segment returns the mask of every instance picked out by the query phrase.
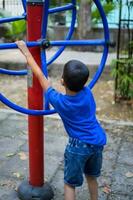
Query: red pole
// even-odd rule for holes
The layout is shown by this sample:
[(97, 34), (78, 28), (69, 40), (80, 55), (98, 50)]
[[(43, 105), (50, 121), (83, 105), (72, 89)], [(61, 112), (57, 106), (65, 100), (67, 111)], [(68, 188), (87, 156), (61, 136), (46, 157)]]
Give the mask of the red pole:
[[(29, 144), (29, 183), (33, 186), (42, 186), (44, 183), (44, 162), (43, 153), (44, 155), (43, 148), (44, 145), (43, 140), (44, 140), (43, 135), (43, 116), (29, 116), (28, 119)], [(34, 3), (34, 4), (29, 1), (27, 4), (27, 40), (30, 41), (35, 41), (41, 38), (41, 32), (42, 12), (43, 6), (42, 2), (40, 3)], [(29, 78), (28, 85), (28, 107), (31, 109), (43, 110), (43, 91), (37, 79), (33, 74), (33, 76), (29, 75), (28, 78)], [(30, 49), (30, 51), (35, 59), (39, 66), (41, 66), (40, 53), (40, 49), (39, 47), (35, 47)]]
[[(54, 194), (52, 189), (48, 182), (44, 182), (44, 151), (43, 124), (43, 116), (29, 116), (28, 118), (29, 144), (29, 180), (27, 181), (23, 181), (18, 188), (18, 197), (23, 200), (31, 200), (36, 199), (49, 200), (53, 199)], [(45, 1), (43, 0), (27, 0), (27, 40), (30, 41), (35, 41), (41, 38), (41, 33), (42, 17), (43, 11), (44, 13), (43, 5)], [(43, 108), (43, 91), (37, 79), (32, 73), (29, 66), (28, 81), (28, 107), (31, 109), (38, 110), (42, 110)], [(35, 47), (30, 49), (31, 53), (35, 59), (39, 66), (41, 66), (40, 52), (40, 48), (39, 47)]]

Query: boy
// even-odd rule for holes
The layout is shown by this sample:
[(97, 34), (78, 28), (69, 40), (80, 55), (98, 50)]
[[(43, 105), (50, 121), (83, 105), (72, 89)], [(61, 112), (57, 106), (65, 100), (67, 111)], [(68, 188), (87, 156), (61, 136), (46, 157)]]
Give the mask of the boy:
[(61, 81), (61, 83), (65, 88), (66, 94), (64, 95), (58, 92), (50, 86), (49, 82), (43, 74), (39, 67), (35, 61), (27, 47), (23, 41), (18, 41), (16, 43), (21, 51), (24, 55), (26, 57), (27, 61), (33, 72), (38, 79), (43, 89), (47, 94), (48, 99), (50, 103), (56, 110), (60, 116), (62, 120), (67, 133), (69, 136), (69, 141), (66, 147), (64, 156), (65, 160), (64, 173), (64, 180), (65, 200), (75, 200), (75, 187), (81, 186), (83, 182), (83, 174), (84, 172), (87, 181), (90, 194), (91, 200), (98, 200), (98, 190), (97, 177), (100, 176), (100, 172), (102, 165), (102, 155), (103, 147), (106, 143), (106, 136), (104, 131), (98, 122), (96, 118), (96, 107), (94, 99), (92, 94), (89, 88), (85, 86), (89, 76), (89, 71), (87, 67), (81, 62), (77, 60), (72, 60), (65, 64)]

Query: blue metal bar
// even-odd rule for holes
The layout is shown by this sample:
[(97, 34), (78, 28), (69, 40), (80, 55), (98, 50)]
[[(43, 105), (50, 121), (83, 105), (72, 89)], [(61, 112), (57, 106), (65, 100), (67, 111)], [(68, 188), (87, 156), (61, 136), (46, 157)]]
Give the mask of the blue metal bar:
[(100, 77), (104, 69), (104, 68), (108, 54), (108, 48), (105, 47), (104, 50), (102, 58), (99, 66), (93, 78), (92, 79), (92, 80), (89, 84), (88, 86), (92, 89)]
[(45, 39), (46, 37), (47, 31), (48, 17), (49, 2), (49, 0), (45, 0), (43, 8), (43, 12), (44, 16), (43, 14), (42, 25), (42, 30), (41, 35), (42, 33), (42, 39)]
[(21, 75), (19, 76), (23, 75), (27, 75), (27, 70), (22, 70), (18, 71), (14, 70), (9, 70), (0, 68), (0, 74), (14, 75)]
[[(43, 74), (47, 77), (48, 77), (47, 67), (46, 60), (46, 54), (45, 50), (41, 49), (41, 61)], [(45, 110), (49, 110), (49, 104), (47, 96), (45, 94), (45, 92), (43, 96), (46, 98), (44, 98), (45, 100), (44, 104)]]
[[(13, 49), (18, 48), (16, 44), (14, 43), (3, 43), (1, 44), (0, 45), (0, 49)], [(28, 42), (26, 43), (28, 47), (32, 47), (39, 46), (41, 45), (41, 41), (37, 41), (39, 42)]]
[[(101, 39), (102, 40), (98, 39), (96, 40), (74, 40), (68, 41), (70, 40), (64, 41), (65, 40), (55, 41), (51, 41), (50, 44), (52, 46), (82, 46), (80, 45), (85, 46), (83, 45), (88, 46), (92, 45), (95, 46), (104, 46), (106, 43), (106, 41)], [(3, 43), (1, 44), (0, 45), (0, 49), (13, 49), (18, 48), (16, 44), (14, 43)], [(26, 43), (28, 47), (30, 47), (41, 46), (42, 44), (42, 42), (40, 41), (36, 41), (38, 42), (28, 42)]]
[(107, 43), (108, 42), (109, 42), (110, 37), (109, 34), (109, 29), (107, 19), (105, 13), (101, 4), (99, 0), (94, 0), (94, 2), (96, 5), (100, 13), (102, 20), (104, 28), (104, 37)]
[[(41, 37), (42, 39), (46, 39), (47, 31), (48, 20), (48, 16), (49, 12), (48, 14), (49, 6), (49, 0), (45, 0), (43, 8), (43, 13), (42, 24)], [(46, 57), (46, 53), (45, 49), (41, 49), (41, 61), (43, 74), (47, 77), (48, 77), (47, 66)], [(45, 110), (49, 110), (49, 104), (47, 96), (46, 96), (44, 92), (43, 96), (45, 100), (44, 104)]]
[[(65, 40), (70, 40), (74, 31), (75, 24), (76, 20), (76, 0), (72, 0), (72, 3), (74, 6), (72, 10), (72, 19), (70, 28), (68, 34), (66, 36)], [(65, 48), (65, 46), (61, 46), (63, 47), (60, 47), (58, 51), (54, 54), (55, 55), (51, 57), (53, 58), (51, 58), (47, 61), (47, 65), (49, 65), (57, 59), (55, 58), (58, 58), (64, 50)]]
[(41, 60), (42, 64), (41, 62), (42, 66), (42, 71), (45, 76), (48, 77), (47, 67), (46, 60), (46, 54), (45, 50), (42, 49), (41, 52)]
[(56, 113), (56, 111), (54, 110), (33, 110), (27, 109), (17, 105), (18, 104), (13, 103), (6, 98), (5, 96), (0, 93), (0, 101), (9, 107), (15, 110), (24, 114), (33, 115), (38, 115), (36, 116), (43, 115), (48, 115)]
[(92, 80), (89, 84), (89, 87), (92, 89), (98, 80), (102, 73), (105, 66), (106, 61), (107, 59), (109, 46), (108, 45), (109, 39), (110, 41), (109, 30), (108, 25), (105, 13), (104, 12), (103, 8), (99, 0), (94, 0), (95, 3), (100, 13), (102, 19), (104, 30), (104, 34), (105, 42), (103, 54), (100, 65), (99, 65), (98, 69), (95, 74)]
[(50, 44), (52, 46), (101, 46), (105, 45), (105, 40), (99, 40), (101, 39), (97, 40), (99, 39), (95, 40), (77, 40), (63, 41), (51, 41)]
[(65, 6), (58, 7), (49, 9), (48, 13), (49, 11), (49, 14), (53, 14), (54, 13), (63, 11), (70, 10), (74, 8), (74, 6), (71, 2), (71, 4), (69, 4)]
[(7, 18), (1, 18), (0, 20), (0, 24), (5, 23), (16, 21), (23, 20), (27, 17), (24, 15), (23, 16), (19, 16)]
[(26, 0), (22, 0), (23, 8), (24, 8), (24, 12), (26, 12)]

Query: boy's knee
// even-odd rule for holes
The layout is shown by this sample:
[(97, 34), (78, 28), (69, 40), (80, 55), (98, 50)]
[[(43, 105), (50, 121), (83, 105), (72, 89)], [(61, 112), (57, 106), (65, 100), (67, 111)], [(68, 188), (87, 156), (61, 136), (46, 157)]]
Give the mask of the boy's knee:
[(97, 181), (97, 177), (86, 175), (86, 179), (89, 181)]
[(64, 184), (64, 188), (76, 189), (75, 188), (75, 186), (65, 183)]

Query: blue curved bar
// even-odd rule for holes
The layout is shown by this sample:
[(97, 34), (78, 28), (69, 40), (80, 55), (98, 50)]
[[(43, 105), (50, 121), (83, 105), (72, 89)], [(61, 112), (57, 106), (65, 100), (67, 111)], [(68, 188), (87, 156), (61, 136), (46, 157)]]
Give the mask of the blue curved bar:
[[(76, 7), (76, 0), (72, 0), (73, 7), (72, 12), (72, 19), (69, 31), (65, 39), (66, 40), (70, 40), (74, 31), (75, 24), (76, 20), (76, 12), (77, 14)], [(53, 58), (50, 58), (47, 62), (47, 67), (49, 65), (57, 59), (61, 54), (64, 50), (65, 48), (65, 46), (61, 46), (63, 47), (60, 47), (58, 51), (51, 57)]]
[(41, 59), (42, 63), (41, 61), (42, 67), (42, 71), (45, 76), (48, 77), (47, 67), (46, 62), (46, 55), (45, 50), (41, 50)]
[(21, 71), (13, 70), (8, 70), (0, 68), (0, 74), (14, 75), (21, 75), (19, 76), (23, 75), (27, 75), (27, 70), (19, 70)]
[(26, 0), (22, 0), (23, 7), (24, 9), (25, 14), (26, 12)]
[(33, 110), (27, 109), (17, 105), (18, 104), (13, 103), (6, 98), (5, 96), (0, 93), (0, 98), (1, 102), (8, 106), (9, 107), (15, 110), (24, 114), (33, 115), (38, 115), (36, 116), (43, 115), (48, 115), (56, 113), (56, 111), (54, 110)]
[(74, 6), (71, 2), (71, 4), (69, 4), (65, 6), (58, 7), (49, 9), (48, 13), (49, 11), (49, 14), (51, 14), (63, 11), (70, 10), (74, 8)]
[[(41, 61), (43, 74), (47, 77), (48, 77), (48, 74), (46, 60), (46, 54), (45, 50), (42, 49), (41, 52)], [(43, 96), (45, 97), (45, 101), (44, 104), (45, 110), (49, 110), (49, 104), (46, 94), (45, 96), (45, 92)]]
[(104, 37), (106, 42), (105, 42), (103, 54), (100, 64), (97, 71), (96, 72), (93, 78), (92, 77), (92, 81), (89, 83), (89, 87), (92, 89), (98, 80), (102, 73), (105, 66), (106, 61), (107, 59), (109, 46), (108, 45), (109, 39), (110, 41), (109, 30), (108, 25), (105, 13), (104, 12), (103, 8), (99, 0), (94, 0), (95, 3), (100, 13), (102, 19), (104, 30)]
[(104, 48), (104, 50), (102, 58), (99, 66), (96, 73), (95, 74), (88, 86), (92, 89), (98, 80), (102, 73), (105, 65), (108, 54), (108, 48)]
[(46, 39), (47, 30), (48, 18), (48, 14), (49, 4), (49, 0), (45, 0), (45, 1), (43, 9), (44, 10), (43, 15), (42, 22), (42, 26), (41, 35), (42, 33), (41, 37), (42, 39)]
[[(105, 13), (101, 4), (99, 0), (94, 0), (95, 3), (100, 13), (102, 19), (104, 30), (104, 37), (107, 43), (108, 42), (109, 42), (110, 39), (109, 30), (107, 19)], [(108, 45), (107, 46), (108, 48)]]
[(10, 22), (22, 20), (25, 20), (26, 18), (26, 16), (24, 14), (23, 16), (19, 16), (7, 18), (1, 18), (0, 20), (0, 24)]
[[(47, 33), (48, 20), (49, 8), (49, 0), (45, 0), (43, 7), (43, 15), (42, 19), (41, 32), (41, 37), (42, 39), (46, 39)], [(48, 77), (47, 65), (46, 58), (46, 50), (41, 48), (41, 62), (42, 68), (41, 66), (44, 75), (47, 77)], [(43, 95), (43, 100), (45, 99), (45, 102), (43, 101), (43, 106), (45, 109), (46, 110), (50, 110), (48, 99), (45, 93)]]

